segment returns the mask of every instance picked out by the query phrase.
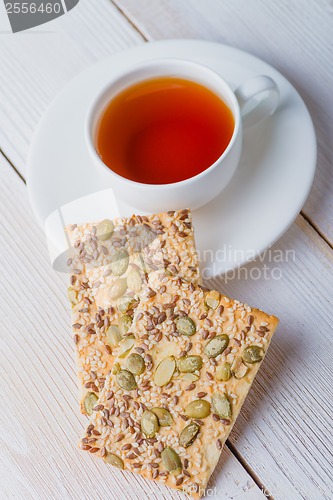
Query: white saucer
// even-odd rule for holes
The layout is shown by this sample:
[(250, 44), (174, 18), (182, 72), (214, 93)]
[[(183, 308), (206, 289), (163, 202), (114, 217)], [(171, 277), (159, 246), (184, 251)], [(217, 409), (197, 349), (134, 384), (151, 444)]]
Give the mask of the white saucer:
[(117, 204), (111, 190), (98, 178), (88, 156), (83, 137), (83, 125), (88, 103), (100, 87), (134, 64), (151, 59), (167, 57), (187, 58), (205, 64), (221, 74), (233, 88), (249, 77), (259, 74), (266, 74), (274, 78), (280, 88), (281, 102), (275, 114), (256, 126), (244, 132), (243, 154), (238, 170), (228, 186), (217, 199), (194, 213), (194, 220), (197, 246), (207, 278), (234, 269), (252, 259), (271, 245), (285, 232), (302, 208), (311, 187), (316, 165), (316, 141), (311, 118), (300, 96), (287, 80), (276, 70), (257, 58), (239, 50), (215, 43), (191, 40), (172, 40), (143, 44), (112, 56), (99, 62), (77, 77), (61, 92), (45, 113), (32, 142), (28, 164), (28, 187), (31, 203), (36, 217), (45, 230), (50, 244), (52, 261), (68, 247), (62, 233), (64, 224), (132, 214), (133, 208)]

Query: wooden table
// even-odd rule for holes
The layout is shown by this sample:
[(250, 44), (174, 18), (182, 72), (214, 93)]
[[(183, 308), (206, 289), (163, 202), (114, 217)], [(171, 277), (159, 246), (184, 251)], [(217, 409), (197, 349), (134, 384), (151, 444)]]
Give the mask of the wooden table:
[(46, 107), (68, 81), (97, 60), (128, 47), (162, 38), (187, 37), (215, 40), (247, 50), (276, 66), (298, 89), (310, 109), (317, 131), (319, 152), (317, 173), (309, 199), (295, 223), (273, 248), (283, 251), (295, 250), (295, 257), (276, 264), (283, 275), (281, 279), (245, 279), (245, 271), (254, 266), (263, 266), (266, 261), (248, 265), (239, 278), (227, 282), (216, 278), (211, 284), (240, 299), (277, 315), (281, 323), (264, 364), (232, 433), (210, 485), (215, 498), (251, 499), (333, 499), (332, 470), (332, 255), (333, 145), (332, 141), (333, 89), (333, 6), (330, 0), (308, 1), (240, 0), (81, 0), (78, 6), (67, 15), (39, 28), (15, 35), (9, 34), (1, 5), (0, 60), (0, 228), (0, 275), (1, 407), (0, 498), (32, 499), (108, 499), (181, 498), (179, 494), (149, 484), (140, 478), (112, 470), (76, 448), (85, 420), (79, 415), (69, 313), (66, 297), (66, 279), (51, 268), (42, 231), (36, 224), (29, 206), (25, 184), (28, 148), (35, 128)]

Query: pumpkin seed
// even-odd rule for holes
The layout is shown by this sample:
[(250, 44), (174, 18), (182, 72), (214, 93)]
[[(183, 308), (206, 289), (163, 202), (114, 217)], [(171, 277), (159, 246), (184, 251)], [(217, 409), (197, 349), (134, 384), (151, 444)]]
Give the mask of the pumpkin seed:
[(154, 376), (154, 381), (157, 386), (163, 386), (167, 384), (171, 379), (175, 370), (176, 366), (176, 361), (174, 357), (175, 356), (169, 356), (161, 361), (157, 367)]
[(115, 375), (120, 371), (121, 367), (119, 363), (117, 362), (116, 362), (113, 367), (112, 373)]
[(240, 357), (236, 357), (233, 362), (231, 366), (231, 370), (234, 375), (237, 379), (240, 379), (244, 377), (247, 373), (249, 369), (243, 362), (242, 364), (242, 358)]
[(128, 315), (123, 315), (119, 320), (118, 324), (119, 330), (122, 336), (125, 336), (128, 332), (132, 324), (132, 318)]
[(108, 219), (104, 219), (103, 221), (98, 224), (96, 234), (98, 239), (102, 241), (104, 241), (110, 238), (114, 230), (114, 225), (112, 221)]
[(226, 362), (221, 365), (219, 365), (216, 369), (216, 379), (219, 381), (228, 381), (231, 377), (231, 367), (230, 363)]
[(205, 418), (210, 414), (211, 410), (211, 406), (209, 402), (203, 399), (197, 399), (199, 400), (195, 400), (190, 403), (185, 407), (184, 412), (187, 417), (200, 419)]
[(262, 361), (263, 357), (262, 352), (262, 348), (258, 346), (250, 346), (245, 348), (242, 354), (242, 358), (244, 362), (251, 364), (253, 364)]
[(240, 379), (244, 377), (248, 372), (249, 371), (249, 367), (248, 367), (242, 363), (241, 364), (234, 372), (233, 371), (235, 378)]
[(109, 291), (109, 297), (111, 300), (115, 300), (123, 296), (127, 289), (127, 282), (126, 278), (123, 278), (118, 280), (110, 286)]
[(106, 341), (110, 346), (114, 348), (118, 347), (119, 343), (122, 339), (122, 336), (119, 329), (117, 325), (111, 325), (106, 332)]
[(242, 360), (240, 356), (236, 357), (235, 357), (232, 363), (231, 367), (231, 371), (234, 373), (239, 368), (242, 363)]
[(124, 296), (126, 297), (121, 297), (118, 301), (117, 305), (118, 309), (121, 313), (126, 313), (132, 306), (136, 301), (131, 297)]
[(119, 352), (118, 354), (119, 358), (125, 358), (129, 353), (133, 347), (135, 342), (135, 340), (133, 336), (129, 337), (127, 337), (122, 340), (119, 343)]
[(192, 336), (196, 331), (196, 326), (193, 320), (187, 316), (179, 317), (176, 321), (176, 327), (178, 332), (186, 336)]
[(73, 306), (77, 304), (78, 303), (77, 294), (77, 293), (73, 288), (69, 287), (68, 290), (68, 297), (72, 305)]
[(111, 453), (108, 453), (104, 459), (106, 463), (116, 467), (120, 469), (124, 469), (124, 463), (122, 459), (116, 455)]
[(184, 356), (179, 359), (177, 363), (177, 370), (183, 373), (192, 373), (196, 371), (196, 370), (200, 370), (202, 366), (202, 359), (200, 356), (191, 355), (187, 356)]
[(86, 412), (88, 416), (92, 415), (93, 409), (96, 405), (98, 400), (97, 394), (91, 392), (87, 394), (84, 401), (84, 407)]
[(175, 452), (173, 448), (169, 447), (166, 447), (161, 453), (161, 457), (163, 465), (167, 471), (176, 474), (180, 472), (182, 467), (181, 461), (179, 455)]
[(180, 435), (179, 440), (180, 446), (187, 448), (189, 446), (193, 443), (200, 429), (199, 425), (195, 423), (191, 423), (183, 429)]
[(146, 367), (144, 359), (139, 354), (133, 353), (128, 357), (126, 364), (127, 369), (135, 375), (140, 375), (144, 372)]
[(211, 291), (206, 295), (205, 299), (205, 303), (207, 306), (208, 307), (214, 310), (217, 308), (220, 302), (220, 293), (216, 291)]
[(227, 347), (229, 343), (229, 339), (228, 335), (224, 334), (215, 337), (207, 343), (204, 349), (204, 353), (206, 354), (208, 358), (212, 358), (216, 357), (224, 351)]
[(180, 379), (191, 383), (196, 381), (200, 378), (196, 375), (191, 373), (182, 373), (179, 377)]
[(129, 270), (127, 277), (127, 282), (129, 289), (133, 291), (138, 292), (141, 290), (142, 285), (142, 281), (140, 273), (137, 269), (133, 268)]
[(212, 406), (215, 413), (220, 417), (224, 419), (230, 419), (230, 418), (232, 414), (232, 409), (231, 404), (228, 397), (224, 394), (214, 393), (212, 397)]
[(115, 253), (112, 258), (110, 265), (112, 273), (116, 276), (120, 276), (124, 274), (126, 271), (128, 267), (129, 263), (129, 257), (128, 252), (124, 249), (122, 249)]
[(157, 416), (159, 424), (162, 427), (171, 426), (174, 422), (172, 416), (170, 412), (164, 408), (158, 407), (154, 407), (151, 411)]
[(141, 429), (147, 438), (153, 438), (158, 431), (159, 427), (159, 422), (157, 417), (155, 413), (151, 411), (147, 410), (142, 414), (141, 421)]
[(122, 369), (117, 373), (116, 378), (117, 382), (120, 387), (125, 390), (130, 391), (136, 388), (137, 386), (134, 375), (129, 371), (127, 370)]

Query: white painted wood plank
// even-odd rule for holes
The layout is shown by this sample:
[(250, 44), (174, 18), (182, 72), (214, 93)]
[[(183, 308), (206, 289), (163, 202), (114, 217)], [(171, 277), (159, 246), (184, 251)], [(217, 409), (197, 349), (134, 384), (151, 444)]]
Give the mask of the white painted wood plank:
[[(230, 281), (214, 280), (209, 284), (220, 288), (232, 296), (261, 308), (278, 316), (281, 321), (262, 369), (259, 373), (231, 436), (231, 441), (276, 500), (307, 498), (331, 499), (333, 495), (332, 468), (332, 420), (331, 405), (333, 397), (331, 369), (333, 359), (332, 342), (333, 252), (300, 215), (295, 224), (272, 249), (271, 256), (268, 252), (263, 262), (255, 262), (243, 269), (238, 276), (229, 275)], [(285, 258), (291, 249), (296, 257), (289, 253), (288, 262), (273, 262), (282, 253)], [(267, 279), (257, 279), (260, 273), (264, 276), (266, 266)]]
[(143, 39), (118, 10), (110, 0), (80, 0), (79, 4), (69, 13), (47, 24), (26, 32), (11, 34), (0, 32), (0, 147), (24, 176), (26, 172), (26, 162), (29, 145), (38, 122), (46, 108), (62, 88), (80, 72), (98, 60), (130, 46), (140, 43)]
[(333, 170), (331, 166), (333, 162), (333, 127), (331, 118), (333, 114), (333, 67), (332, 63), (333, 41), (333, 6), (330, 0), (311, 1), (301, 0), (294, 2), (287, 0), (235, 0), (231, 1), (209, 0), (114, 0), (117, 4), (149, 40), (168, 38), (200, 38), (228, 44), (250, 52), (270, 63), (283, 73), (299, 91), (308, 106), (316, 128), (318, 143), (318, 168), (313, 187), (303, 212), (327, 239), (332, 245), (333, 241), (333, 226), (332, 222), (333, 204)]
[[(0, 478), (0, 498), (55, 499), (63, 500), (72, 499), (124, 499), (133, 500), (150, 498), (173, 499), (185, 498), (132, 474), (124, 474), (76, 448), (86, 424), (86, 420), (79, 411), (69, 309), (66, 296), (67, 276), (56, 274), (52, 269), (48, 258), (44, 236), (35, 223), (28, 204), (25, 185), (0, 154), (0, 274), (2, 283), (0, 306), (0, 396), (2, 403), (0, 407)], [(212, 498), (235, 498), (245, 500), (264, 500), (264, 495), (230, 451), (226, 448), (209, 486), (214, 494)]]

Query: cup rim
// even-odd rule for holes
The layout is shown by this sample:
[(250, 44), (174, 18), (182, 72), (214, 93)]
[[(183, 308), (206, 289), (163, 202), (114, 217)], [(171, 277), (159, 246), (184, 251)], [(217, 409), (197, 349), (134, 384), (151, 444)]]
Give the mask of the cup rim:
[[(113, 80), (109, 81), (100, 89), (91, 102), (87, 111), (85, 121), (85, 138), (88, 149), (97, 164), (105, 171), (126, 185), (134, 186), (138, 189), (142, 189), (161, 190), (170, 187), (186, 186), (202, 178), (217, 167), (225, 158), (229, 153), (233, 146), (239, 133), (241, 117), (239, 104), (233, 91), (227, 82), (218, 73), (207, 66), (187, 59), (177, 58), (159, 58), (135, 65), (129, 71), (123, 72)], [(123, 78), (134, 73), (139, 70), (156, 66), (158, 64), (166, 65), (170, 64), (183, 67), (186, 65), (198, 68), (209, 74), (222, 85), (233, 105), (234, 127), (233, 133), (227, 147), (219, 157), (207, 168), (201, 172), (193, 176), (183, 180), (170, 183), (156, 184), (144, 183), (132, 180), (122, 176), (106, 165), (97, 153), (93, 138), (93, 121), (96, 114), (96, 110), (101, 98), (117, 84)], [(153, 79), (154, 76), (138, 79), (137, 82)], [(198, 83), (194, 78), (184, 76), (183, 78)], [(215, 93), (216, 92), (207, 85), (208, 89)], [(125, 86), (119, 91), (121, 92), (127, 87)], [(109, 101), (110, 102), (115, 96), (112, 96)], [(206, 84), (199, 83), (204, 86)], [(133, 83), (127, 86), (133, 85)]]

